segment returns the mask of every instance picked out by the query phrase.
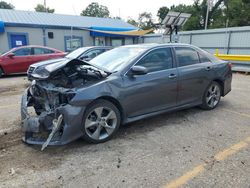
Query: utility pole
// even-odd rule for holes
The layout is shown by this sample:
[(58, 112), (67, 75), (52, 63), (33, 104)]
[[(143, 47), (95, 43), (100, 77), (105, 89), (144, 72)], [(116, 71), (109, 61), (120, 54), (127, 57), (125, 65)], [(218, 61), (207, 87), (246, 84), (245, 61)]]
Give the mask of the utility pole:
[(47, 12), (46, 0), (44, 0), (44, 4), (45, 12)]
[(205, 30), (207, 30), (208, 22), (209, 10), (210, 12), (213, 6), (213, 0), (207, 0), (207, 9), (205, 23)]

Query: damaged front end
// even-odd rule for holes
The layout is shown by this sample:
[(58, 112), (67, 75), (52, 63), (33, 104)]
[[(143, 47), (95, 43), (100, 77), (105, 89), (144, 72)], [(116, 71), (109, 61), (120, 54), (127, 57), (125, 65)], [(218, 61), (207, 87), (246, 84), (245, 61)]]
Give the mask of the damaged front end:
[(27, 89), (22, 97), (21, 107), (22, 129), (24, 133), (23, 141), (29, 144), (36, 144), (43, 145), (42, 150), (48, 145), (60, 145), (65, 144), (81, 136), (81, 129), (79, 125), (80, 120), (79, 117), (82, 117), (84, 107), (74, 106), (70, 105), (68, 102), (69, 99), (75, 95), (71, 92), (67, 91), (58, 91), (46, 89), (37, 85), (33, 85)]
[(65, 66), (50, 72), (49, 78), (44, 79), (38, 78), (34, 78), (31, 85), (24, 93), (22, 97), (21, 106), (22, 129), (24, 133), (23, 141), (29, 144), (34, 144), (43, 145), (42, 150), (49, 145), (61, 145), (66, 144), (82, 136), (82, 129), (83, 125), (81, 125), (83, 114), (84, 114), (85, 106), (71, 103), (71, 101), (75, 96), (77, 94), (78, 90), (105, 78), (108, 74), (102, 72), (94, 69), (94, 68), (87, 65), (83, 65), (76, 60), (78, 62), (71, 62), (66, 65)]

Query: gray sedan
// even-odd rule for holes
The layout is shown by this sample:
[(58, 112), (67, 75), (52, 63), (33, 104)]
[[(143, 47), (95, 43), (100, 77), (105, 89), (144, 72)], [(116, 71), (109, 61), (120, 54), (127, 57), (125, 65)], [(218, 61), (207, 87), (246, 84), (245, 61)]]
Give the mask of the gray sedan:
[[(214, 109), (219, 103), (221, 98), (231, 91), (232, 72), (230, 64), (217, 58), (205, 51), (197, 47), (184, 44), (144, 44), (138, 45), (124, 46), (114, 49), (102, 54), (88, 62), (84, 62), (78, 59), (68, 60), (58, 64), (46, 65), (44, 69), (40, 70), (40, 74), (33, 75), (34, 80), (31, 86), (27, 89), (22, 98), (22, 105), (21, 112), (23, 125), (24, 136), (23, 140), (27, 143), (32, 144), (43, 144), (43, 149), (48, 145), (59, 145), (68, 143), (82, 136), (87, 142), (98, 143), (109, 140), (117, 131), (120, 125), (137, 120), (170, 111), (198, 106), (206, 110)], [(36, 113), (35, 115), (30, 115), (28, 108), (32, 107)]]

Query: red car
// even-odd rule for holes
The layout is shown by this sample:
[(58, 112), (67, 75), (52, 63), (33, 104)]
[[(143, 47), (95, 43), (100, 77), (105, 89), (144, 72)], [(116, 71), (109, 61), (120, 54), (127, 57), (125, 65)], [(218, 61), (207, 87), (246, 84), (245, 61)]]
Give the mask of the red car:
[(31, 45), (33, 46), (25, 46), (14, 48), (0, 56), (0, 77), (3, 75), (7, 75), (15, 73), (22, 73), (26, 72), (30, 65), (37, 62), (41, 61), (55, 58), (64, 57), (66, 53), (62, 51), (56, 49), (40, 46), (35, 46)]

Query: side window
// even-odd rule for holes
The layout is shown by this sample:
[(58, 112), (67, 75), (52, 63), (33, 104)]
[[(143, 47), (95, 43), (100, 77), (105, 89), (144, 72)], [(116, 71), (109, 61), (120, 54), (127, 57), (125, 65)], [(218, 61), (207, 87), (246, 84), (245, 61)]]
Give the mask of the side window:
[(160, 48), (162, 49), (157, 49), (152, 51), (140, 60), (136, 65), (141, 66), (143, 66), (147, 68), (148, 70), (148, 72), (153, 72), (168, 69), (172, 68), (173, 64), (173, 62), (171, 50), (170, 48)]
[(83, 54), (80, 58), (81, 60), (82, 57), (86, 57), (90, 59), (92, 59), (97, 56), (104, 52), (104, 50), (102, 49), (95, 49), (97, 50), (92, 50), (88, 52)]
[(196, 64), (200, 62), (199, 57), (197, 52), (191, 48), (185, 47), (176, 47), (175, 49), (177, 60), (179, 64), (179, 67), (191, 65)]
[(13, 52), (15, 55), (16, 56), (26, 56), (31, 55), (31, 48), (21, 48), (23, 49), (19, 49)]
[(55, 53), (55, 52), (49, 49), (43, 48), (34, 48), (34, 55), (39, 55), (48, 54)]
[(211, 62), (211, 61), (208, 57), (201, 53), (199, 53), (200, 62), (202, 63)]

